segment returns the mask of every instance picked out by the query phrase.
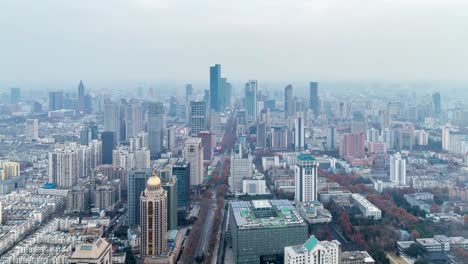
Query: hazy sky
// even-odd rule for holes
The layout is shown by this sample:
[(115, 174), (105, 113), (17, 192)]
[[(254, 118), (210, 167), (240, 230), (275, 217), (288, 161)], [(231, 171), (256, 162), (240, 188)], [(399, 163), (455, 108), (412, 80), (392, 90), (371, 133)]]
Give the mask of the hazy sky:
[(13, 82), (87, 80), (163, 80), (196, 81), (208, 79), (208, 66), (221, 62), (224, 75), (233, 80), (310, 80), (360, 79), (409, 80), (468, 80), (468, 1), (462, 0), (216, 0), (0, 0), (0, 80)]

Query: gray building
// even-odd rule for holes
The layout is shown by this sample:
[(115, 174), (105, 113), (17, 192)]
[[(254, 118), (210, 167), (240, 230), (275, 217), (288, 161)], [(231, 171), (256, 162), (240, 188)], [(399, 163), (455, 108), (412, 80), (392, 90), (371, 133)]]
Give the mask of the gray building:
[(294, 245), (300, 244), (308, 239), (308, 229), (307, 225), (290, 201), (286, 200), (255, 200), (253, 201), (234, 201), (230, 203), (230, 229), (232, 240), (232, 245), (235, 263), (251, 263), (278, 262), (282, 261), (284, 253), (284, 247)]
[(164, 111), (164, 107), (162, 103), (151, 103), (148, 110), (148, 122), (147, 126), (149, 139), (149, 144), (150, 154), (153, 159), (159, 156), (163, 149), (163, 145), (164, 131), (166, 128), (165, 115)]
[(193, 136), (197, 136), (198, 132), (203, 131), (205, 131), (209, 129), (208, 125), (208, 121), (207, 108), (205, 102), (201, 101), (191, 101), (190, 104), (190, 129), (191, 127), (190, 134)]
[(190, 164), (188, 160), (180, 158), (173, 164), (172, 169), (172, 175), (177, 176), (177, 195), (178, 217), (180, 219), (185, 219), (185, 215), (190, 205)]
[(167, 220), (168, 222), (167, 226), (168, 230), (174, 230), (178, 229), (178, 219), (177, 215), (178, 211), (177, 199), (178, 201), (177, 192), (177, 177), (173, 176), (172, 176), (168, 178), (170, 179), (162, 179), (162, 188), (166, 191), (167, 195)]
[(130, 170), (128, 176), (128, 225), (138, 225), (140, 222), (140, 199), (141, 193), (145, 190), (147, 181), (152, 175), (152, 169), (147, 169), (143, 170)]

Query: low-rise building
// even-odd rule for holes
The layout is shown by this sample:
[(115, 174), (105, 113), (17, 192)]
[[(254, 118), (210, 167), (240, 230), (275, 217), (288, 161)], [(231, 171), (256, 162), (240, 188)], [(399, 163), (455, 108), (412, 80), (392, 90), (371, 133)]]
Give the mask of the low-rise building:
[(374, 264), (375, 260), (369, 255), (367, 251), (350, 251), (346, 252), (342, 252), (341, 255), (341, 264)]
[(370, 202), (363, 196), (360, 194), (353, 193), (351, 197), (352, 197), (353, 202), (359, 209), (364, 216), (364, 217), (369, 218), (376, 220), (380, 220), (382, 215), (381, 210), (374, 205)]

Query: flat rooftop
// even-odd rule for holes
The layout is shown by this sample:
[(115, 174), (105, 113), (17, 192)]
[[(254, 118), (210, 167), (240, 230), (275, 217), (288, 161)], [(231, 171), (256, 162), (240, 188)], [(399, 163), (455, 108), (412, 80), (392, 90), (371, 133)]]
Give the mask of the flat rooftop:
[(276, 228), (301, 225), (305, 225), (305, 222), (296, 210), (290, 201), (286, 200), (256, 200), (252, 201), (234, 201), (230, 203), (234, 217), (236, 226), (240, 229), (269, 228)]

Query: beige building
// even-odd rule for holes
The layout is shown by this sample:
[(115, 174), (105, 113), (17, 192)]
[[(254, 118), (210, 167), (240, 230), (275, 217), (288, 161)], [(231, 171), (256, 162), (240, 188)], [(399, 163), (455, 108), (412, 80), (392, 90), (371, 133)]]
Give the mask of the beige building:
[(141, 231), (141, 254), (143, 258), (148, 257), (161, 255), (165, 251), (167, 250), (167, 193), (161, 186), (161, 181), (159, 177), (154, 175), (148, 179), (146, 188), (140, 197), (141, 211), (141, 217), (140, 221)]
[(184, 154), (184, 158), (190, 162), (190, 185), (194, 186), (195, 185), (201, 185), (203, 182), (203, 162), (204, 158), (203, 153), (203, 148), (201, 142), (201, 138), (190, 137), (185, 141)]
[(100, 238), (93, 243), (89, 244), (80, 244), (76, 246), (76, 250), (73, 253), (69, 258), (68, 263), (71, 264), (112, 264), (112, 251), (111, 244), (104, 239)]

